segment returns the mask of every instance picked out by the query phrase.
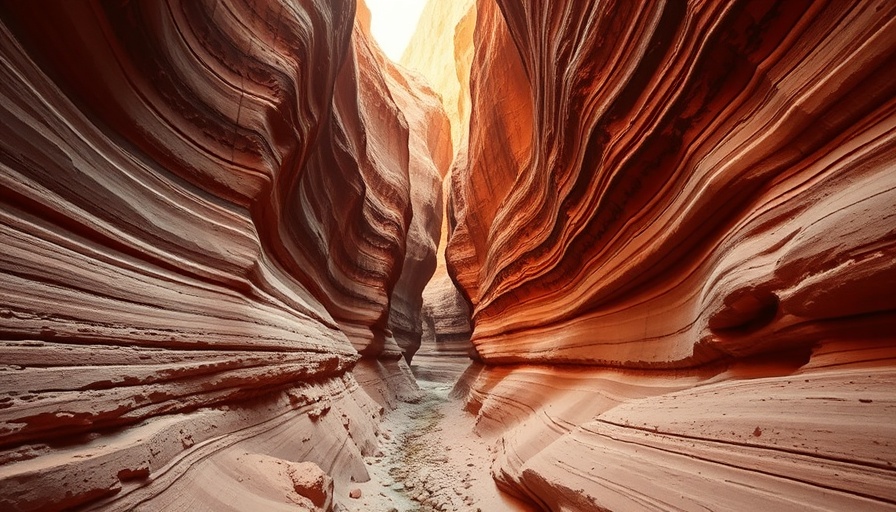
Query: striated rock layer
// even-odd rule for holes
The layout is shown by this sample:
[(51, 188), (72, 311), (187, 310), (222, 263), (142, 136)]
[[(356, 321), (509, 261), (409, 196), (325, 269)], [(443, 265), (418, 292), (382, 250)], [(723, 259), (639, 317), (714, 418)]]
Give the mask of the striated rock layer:
[[(474, 48), (473, 39), (476, 22), (476, 4), (473, 0), (453, 1), (430, 0), (423, 10), (416, 30), (401, 60), (401, 64), (420, 73), (432, 86), (439, 96), (449, 119), (455, 157), (452, 167), (465, 166), (471, 110), (469, 80)], [(423, 292), (423, 329), (420, 349), (412, 366), (417, 377), (433, 380), (452, 381), (457, 379), (469, 363), (469, 356), (475, 354), (469, 342), (471, 331), (469, 307), (448, 274), (445, 256), (449, 226), (453, 221), (453, 208), (450, 202), (451, 170), (442, 174), (443, 195), (450, 200), (445, 205), (435, 273)]]
[(442, 181), (452, 161), (452, 144), (447, 135), (450, 130), (450, 123), (437, 94), (418, 76), (406, 72), (386, 59), (381, 57), (379, 67), (387, 73), (393, 97), (408, 121), (410, 130), (410, 155), (409, 168), (411, 189), (410, 198), (414, 215), (407, 236), (407, 248), (400, 278), (392, 294), (389, 321), (389, 326), (408, 363), (420, 346), (423, 327), (423, 292), (437, 268), (437, 251), (444, 227), (442, 193)]
[(0, 508), (7, 510), (54, 510), (82, 505), (114, 510), (328, 509), (341, 488), (368, 477), (361, 456), (375, 449), (377, 421), (385, 406), (416, 393), (416, 386), (391, 334), (390, 317), (418, 317), (425, 278), (402, 280), (406, 268), (433, 265), (438, 234), (439, 173), (451, 151), (420, 135), (419, 127), (447, 121), (432, 93), (387, 67), (350, 2), (225, 1), (61, 2), (50, 8), (25, 2), (0, 5), (0, 270)]
[(449, 271), (472, 307), (473, 345), (487, 366), (471, 368), (461, 384), (469, 388), (469, 409), (479, 415), (479, 428), (504, 432), (494, 470), (501, 486), (551, 510), (892, 509), (896, 435), (893, 429), (896, 343), (896, 111), (896, 7), (884, 2), (607, 2), (479, 0), (470, 89), (472, 106), (467, 164), (454, 167), (450, 205), (454, 222), (447, 253)]

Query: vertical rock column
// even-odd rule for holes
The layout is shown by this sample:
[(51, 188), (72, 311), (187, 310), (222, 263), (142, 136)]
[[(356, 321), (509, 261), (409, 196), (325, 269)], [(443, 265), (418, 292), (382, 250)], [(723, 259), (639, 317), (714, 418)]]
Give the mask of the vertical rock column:
[(402, 58), (402, 64), (420, 73), (438, 93), (450, 121), (450, 133), (454, 151), (454, 159), (450, 169), (442, 173), (443, 194), (446, 199), (443, 211), (442, 229), (438, 252), (436, 269), (423, 294), (423, 329), (422, 344), (413, 367), (417, 377), (450, 381), (458, 377), (469, 363), (470, 357), (475, 355), (469, 342), (471, 331), (469, 306), (448, 274), (445, 253), (449, 234), (453, 226), (454, 209), (449, 198), (451, 178), (455, 168), (464, 168), (466, 164), (468, 139), (468, 129), (471, 111), (469, 84), (469, 77), (473, 54), (473, 34), (476, 23), (476, 1), (467, 0), (454, 2), (430, 1), (424, 8), (417, 28)]
[[(339, 113), (341, 130), (352, 138), (344, 146), (355, 152), (364, 195), (351, 200), (349, 205), (358, 200), (367, 229), (346, 237), (357, 229), (343, 211), (329, 207), (329, 201), (317, 202), (299, 218), (308, 219), (333, 217), (329, 221), (341, 227), (331, 232), (331, 240), (317, 249), (322, 254), (331, 254), (335, 247), (351, 261), (350, 280), (331, 280), (339, 285), (325, 292), (334, 301), (329, 309), (363, 357), (355, 369), (355, 375), (372, 396), (385, 406), (394, 406), (396, 400), (412, 398), (419, 392), (407, 364), (419, 345), (422, 290), (433, 271), (436, 245), (439, 235), (441, 192), (438, 179), (450, 161), (451, 146), (447, 135), (447, 120), (434, 92), (388, 60), (370, 37), (369, 14), (363, 4), (359, 2), (352, 49), (356, 63), (354, 67), (342, 70), (355, 78), (346, 81), (347, 87), (358, 87), (341, 96), (337, 90), (336, 105), (343, 99), (350, 105), (358, 104), (358, 111), (347, 107)], [(332, 179), (328, 170), (333, 164), (323, 159), (317, 168), (320, 180)], [(303, 193), (310, 199), (320, 185), (303, 184)], [(353, 194), (342, 187), (322, 187), (340, 194)], [(334, 151), (327, 159), (339, 159), (339, 151)], [(358, 283), (369, 285), (357, 289)]]

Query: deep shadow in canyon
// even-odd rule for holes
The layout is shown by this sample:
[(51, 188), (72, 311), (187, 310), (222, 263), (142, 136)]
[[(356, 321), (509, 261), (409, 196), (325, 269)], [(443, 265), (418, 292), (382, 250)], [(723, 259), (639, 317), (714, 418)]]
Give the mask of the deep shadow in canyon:
[(605, 1), (430, 0), (400, 64), (387, 59), (370, 35), (370, 13), (363, 1), (267, 0), (0, 2), (0, 492), (2, 510), (471, 510), (896, 510), (896, 143), (896, 4), (870, 1), (771, 2), (735, 0), (638, 3)]

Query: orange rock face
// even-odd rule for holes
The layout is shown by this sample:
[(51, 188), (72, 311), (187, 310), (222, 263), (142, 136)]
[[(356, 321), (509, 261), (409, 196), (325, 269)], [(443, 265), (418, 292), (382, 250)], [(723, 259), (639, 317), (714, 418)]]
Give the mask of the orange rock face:
[[(896, 86), (884, 72), (892, 53), (888, 33), (889, 11), (862, 5), (791, 5), (779, 7), (722, 3), (718, 5), (637, 9), (608, 5), (530, 8), (482, 2), (477, 33), (490, 35), (478, 43), (473, 78), (474, 103), (469, 167), (454, 183), (460, 218), (449, 248), (450, 267), (474, 305), (475, 344), (487, 362), (551, 361), (669, 368), (804, 346), (820, 338), (877, 336), (893, 309), (893, 257), (890, 99)], [(498, 129), (506, 143), (493, 144)], [(572, 20), (590, 19), (587, 28)], [(548, 35), (541, 22), (557, 31)], [(859, 323), (849, 319), (870, 314)]]
[(480, 0), (471, 81), (472, 109), (467, 165), (455, 168), (450, 204), (456, 221), (447, 250), (449, 270), (472, 305), (473, 343), (484, 362), (492, 366), (471, 369), (465, 380), (481, 429), (503, 432), (495, 474), (502, 486), (551, 510), (889, 508), (896, 496), (884, 482), (896, 477), (896, 432), (893, 428), (896, 342), (896, 153), (895, 8), (866, 2), (588, 2), (525, 2)]
[(63, 2), (50, 8), (25, 2), (0, 6), (0, 245), (0, 462), (0, 509), (51, 510), (90, 504), (112, 509), (194, 508), (290, 509), (308, 503), (328, 509), (332, 493), (303, 489), (295, 473), (303, 460), (321, 467), (321, 489), (332, 476), (337, 489), (368, 477), (361, 457), (375, 448), (376, 421), (384, 408), (417, 389), (391, 335), (390, 318), (419, 317), (422, 290), (434, 266), (441, 197), (439, 169), (448, 165), (451, 147), (419, 135), (418, 126), (448, 122), (432, 93), (388, 67), (356, 17), (354, 2), (231, 1), (118, 2)]

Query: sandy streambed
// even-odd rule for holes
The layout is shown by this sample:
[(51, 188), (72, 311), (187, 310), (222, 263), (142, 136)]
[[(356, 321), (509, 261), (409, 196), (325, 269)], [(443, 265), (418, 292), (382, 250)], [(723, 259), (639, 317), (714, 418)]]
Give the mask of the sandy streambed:
[(527, 511), (532, 509), (498, 490), (490, 474), (492, 455), (490, 444), (472, 432), (475, 417), (463, 411), (462, 402), (449, 397), (450, 384), (419, 381), (424, 396), (418, 402), (404, 404), (387, 415), (382, 425), (381, 444), (382, 456), (366, 458), (371, 481), (352, 486), (362, 491), (360, 497), (337, 496), (337, 509), (349, 512), (363, 512), (496, 511)]

